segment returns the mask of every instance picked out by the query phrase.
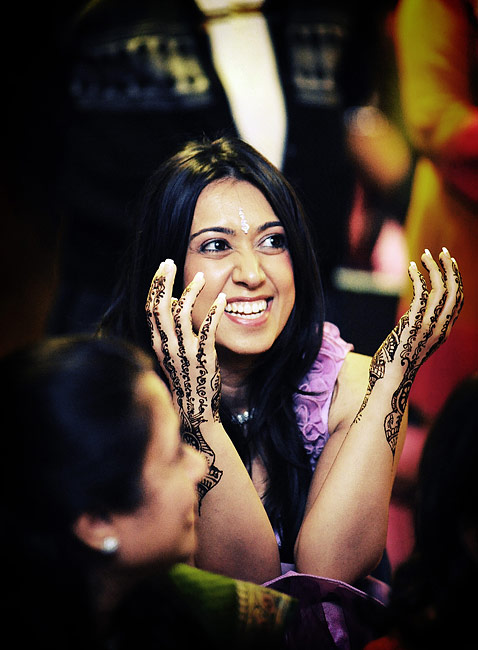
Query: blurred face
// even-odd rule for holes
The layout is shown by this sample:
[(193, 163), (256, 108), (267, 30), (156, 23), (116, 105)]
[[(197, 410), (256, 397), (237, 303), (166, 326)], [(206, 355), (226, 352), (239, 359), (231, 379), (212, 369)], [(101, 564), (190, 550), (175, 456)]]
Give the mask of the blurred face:
[(198, 329), (218, 294), (223, 291), (227, 297), (227, 306), (218, 328), (216, 340), (219, 359), (258, 355), (269, 349), (282, 331), (292, 311), (295, 299), (294, 276), (284, 228), (265, 198), (257, 188), (247, 182), (226, 179), (213, 182), (202, 191), (197, 202), (190, 233), (189, 246), (185, 261), (184, 280), (186, 286), (198, 271), (203, 271), (205, 278), (205, 285), (196, 302), (193, 312), (193, 326)]
[(114, 515), (110, 518), (115, 527), (120, 546), (117, 555), (118, 562), (124, 565), (147, 565), (151, 564), (168, 566), (176, 562), (187, 560), (196, 550), (195, 515), (198, 499), (196, 485), (206, 472), (206, 462), (200, 454), (181, 441), (179, 431), (179, 419), (173, 408), (170, 396), (164, 384), (154, 372), (148, 372), (140, 379), (137, 391), (138, 399), (151, 413), (151, 436), (142, 472), (144, 495), (144, 502), (136, 512), (125, 515)]

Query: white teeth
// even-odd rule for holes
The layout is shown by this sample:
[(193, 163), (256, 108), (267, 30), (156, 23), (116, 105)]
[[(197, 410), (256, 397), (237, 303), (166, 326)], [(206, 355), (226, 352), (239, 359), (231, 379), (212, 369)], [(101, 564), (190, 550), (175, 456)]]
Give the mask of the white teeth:
[(255, 316), (261, 313), (266, 310), (267, 306), (267, 300), (259, 300), (252, 302), (233, 302), (226, 305), (225, 311), (231, 313), (235, 314)]

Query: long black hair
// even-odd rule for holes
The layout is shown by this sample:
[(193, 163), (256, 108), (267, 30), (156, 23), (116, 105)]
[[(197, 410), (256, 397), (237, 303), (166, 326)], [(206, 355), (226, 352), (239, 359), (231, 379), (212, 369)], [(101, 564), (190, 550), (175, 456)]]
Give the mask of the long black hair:
[(302, 519), (312, 473), (301, 440), (293, 408), (293, 394), (317, 355), (321, 345), (324, 315), (322, 286), (305, 214), (294, 190), (280, 171), (253, 148), (240, 139), (223, 137), (212, 141), (207, 139), (189, 142), (176, 154), (162, 164), (149, 180), (138, 202), (136, 236), (124, 266), (124, 271), (111, 306), (102, 320), (99, 330), (126, 337), (151, 353), (150, 336), (145, 317), (144, 306), (151, 281), (161, 261), (171, 257), (178, 268), (174, 291), (179, 296), (183, 289), (183, 273), (191, 226), (198, 197), (211, 182), (226, 178), (247, 181), (261, 191), (284, 227), (293, 267), (296, 297), (292, 312), (283, 330), (271, 348), (263, 354), (249, 378), (249, 405), (255, 416), (249, 423), (246, 437), (233, 419), (225, 404), (221, 406), (222, 421), (248, 469), (255, 454), (260, 455), (267, 469), (269, 481), (265, 504), (271, 522), (282, 537), (282, 557), (292, 562), (293, 547)]
[(392, 585), (390, 608), (390, 627), (401, 639), (406, 648), (423, 650), (440, 647), (476, 648), (476, 634), (474, 624), (477, 601), (474, 591), (478, 576), (478, 482), (477, 477), (478, 455), (478, 428), (476, 422), (476, 406), (478, 398), (478, 372), (463, 380), (457, 385), (433, 423), (426, 440), (419, 466), (415, 508), (415, 544), (411, 555), (396, 571)]
[(140, 350), (129, 344), (83, 336), (46, 340), (5, 357), (0, 363), (0, 399), (4, 420), (1, 461), (2, 501), (2, 552), (8, 611), (15, 617), (21, 616), (15, 631), (16, 642), (20, 645), (33, 633), (36, 647), (96, 647), (96, 615), (92, 581), (97, 571), (112, 559), (82, 543), (73, 532), (73, 524), (82, 513), (89, 513), (107, 518), (110, 513), (133, 512), (143, 503), (142, 467), (150, 435), (150, 416), (135, 396), (138, 377), (152, 367), (150, 359)]

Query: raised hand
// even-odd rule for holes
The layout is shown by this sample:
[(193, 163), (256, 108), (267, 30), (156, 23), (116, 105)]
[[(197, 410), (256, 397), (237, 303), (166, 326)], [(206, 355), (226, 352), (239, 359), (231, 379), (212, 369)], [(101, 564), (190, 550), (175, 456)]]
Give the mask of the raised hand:
[(204, 454), (208, 463), (208, 473), (199, 485), (200, 504), (205, 494), (217, 484), (222, 476), (222, 471), (215, 466), (215, 454), (202, 435), (201, 426), (211, 422), (219, 422), (220, 377), (215, 346), (215, 334), (225, 306), (225, 296), (221, 293), (211, 307), (197, 334), (193, 331), (191, 314), (196, 299), (204, 285), (204, 276), (199, 272), (186, 288), (179, 299), (172, 298), (172, 291), (176, 269), (171, 259), (162, 262), (152, 280), (145, 307), (147, 319), (151, 334), (151, 343), (170, 386), (171, 392), (181, 420), (182, 437), (185, 441)]
[(409, 275), (415, 290), (409, 310), (402, 317), (374, 355), (370, 364), (369, 383), (364, 400), (354, 422), (359, 422), (375, 384), (387, 375), (398, 376), (398, 385), (391, 399), (391, 409), (384, 421), (384, 430), (387, 441), (394, 456), (397, 443), (400, 426), (412, 384), (419, 368), (434, 351), (446, 340), (463, 305), (463, 288), (461, 276), (456, 261), (452, 258), (447, 250), (443, 249), (439, 256), (440, 268), (427, 249), (421, 258), (422, 264), (429, 274), (430, 284), (430, 292), (424, 278), (413, 261), (409, 264)]

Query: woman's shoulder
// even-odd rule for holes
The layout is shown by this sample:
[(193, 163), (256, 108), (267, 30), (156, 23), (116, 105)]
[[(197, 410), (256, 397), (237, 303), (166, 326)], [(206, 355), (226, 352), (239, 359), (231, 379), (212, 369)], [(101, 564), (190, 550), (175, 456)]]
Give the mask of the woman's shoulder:
[(369, 377), (370, 356), (351, 351), (346, 357), (339, 371), (333, 393), (329, 411), (329, 429), (331, 434), (342, 426), (349, 427), (360, 407), (367, 389)]
[(339, 362), (344, 360), (346, 356), (349, 352), (354, 350), (353, 344), (344, 340), (341, 335), (339, 328), (333, 323), (325, 320), (323, 327), (323, 333), (321, 346), (318, 357), (325, 356), (334, 359)]
[(333, 388), (338, 374), (346, 357), (355, 348), (352, 344), (347, 342), (342, 338), (338, 327), (331, 322), (325, 321), (324, 323), (322, 341), (320, 349), (309, 370), (303, 379), (299, 387), (299, 390), (318, 394), (329, 393)]
[(338, 380), (342, 382), (350, 382), (363, 381), (365, 377), (368, 379), (371, 356), (356, 352), (350, 352), (344, 360), (344, 362), (339, 372)]
[(298, 390), (294, 395), (294, 408), (299, 428), (302, 434), (305, 449), (310, 458), (313, 469), (329, 437), (329, 409), (339, 373), (345, 360), (352, 354), (353, 346), (342, 338), (338, 327), (332, 323), (326, 321), (324, 324), (322, 342), (321, 347), (309, 370), (298, 386)]

